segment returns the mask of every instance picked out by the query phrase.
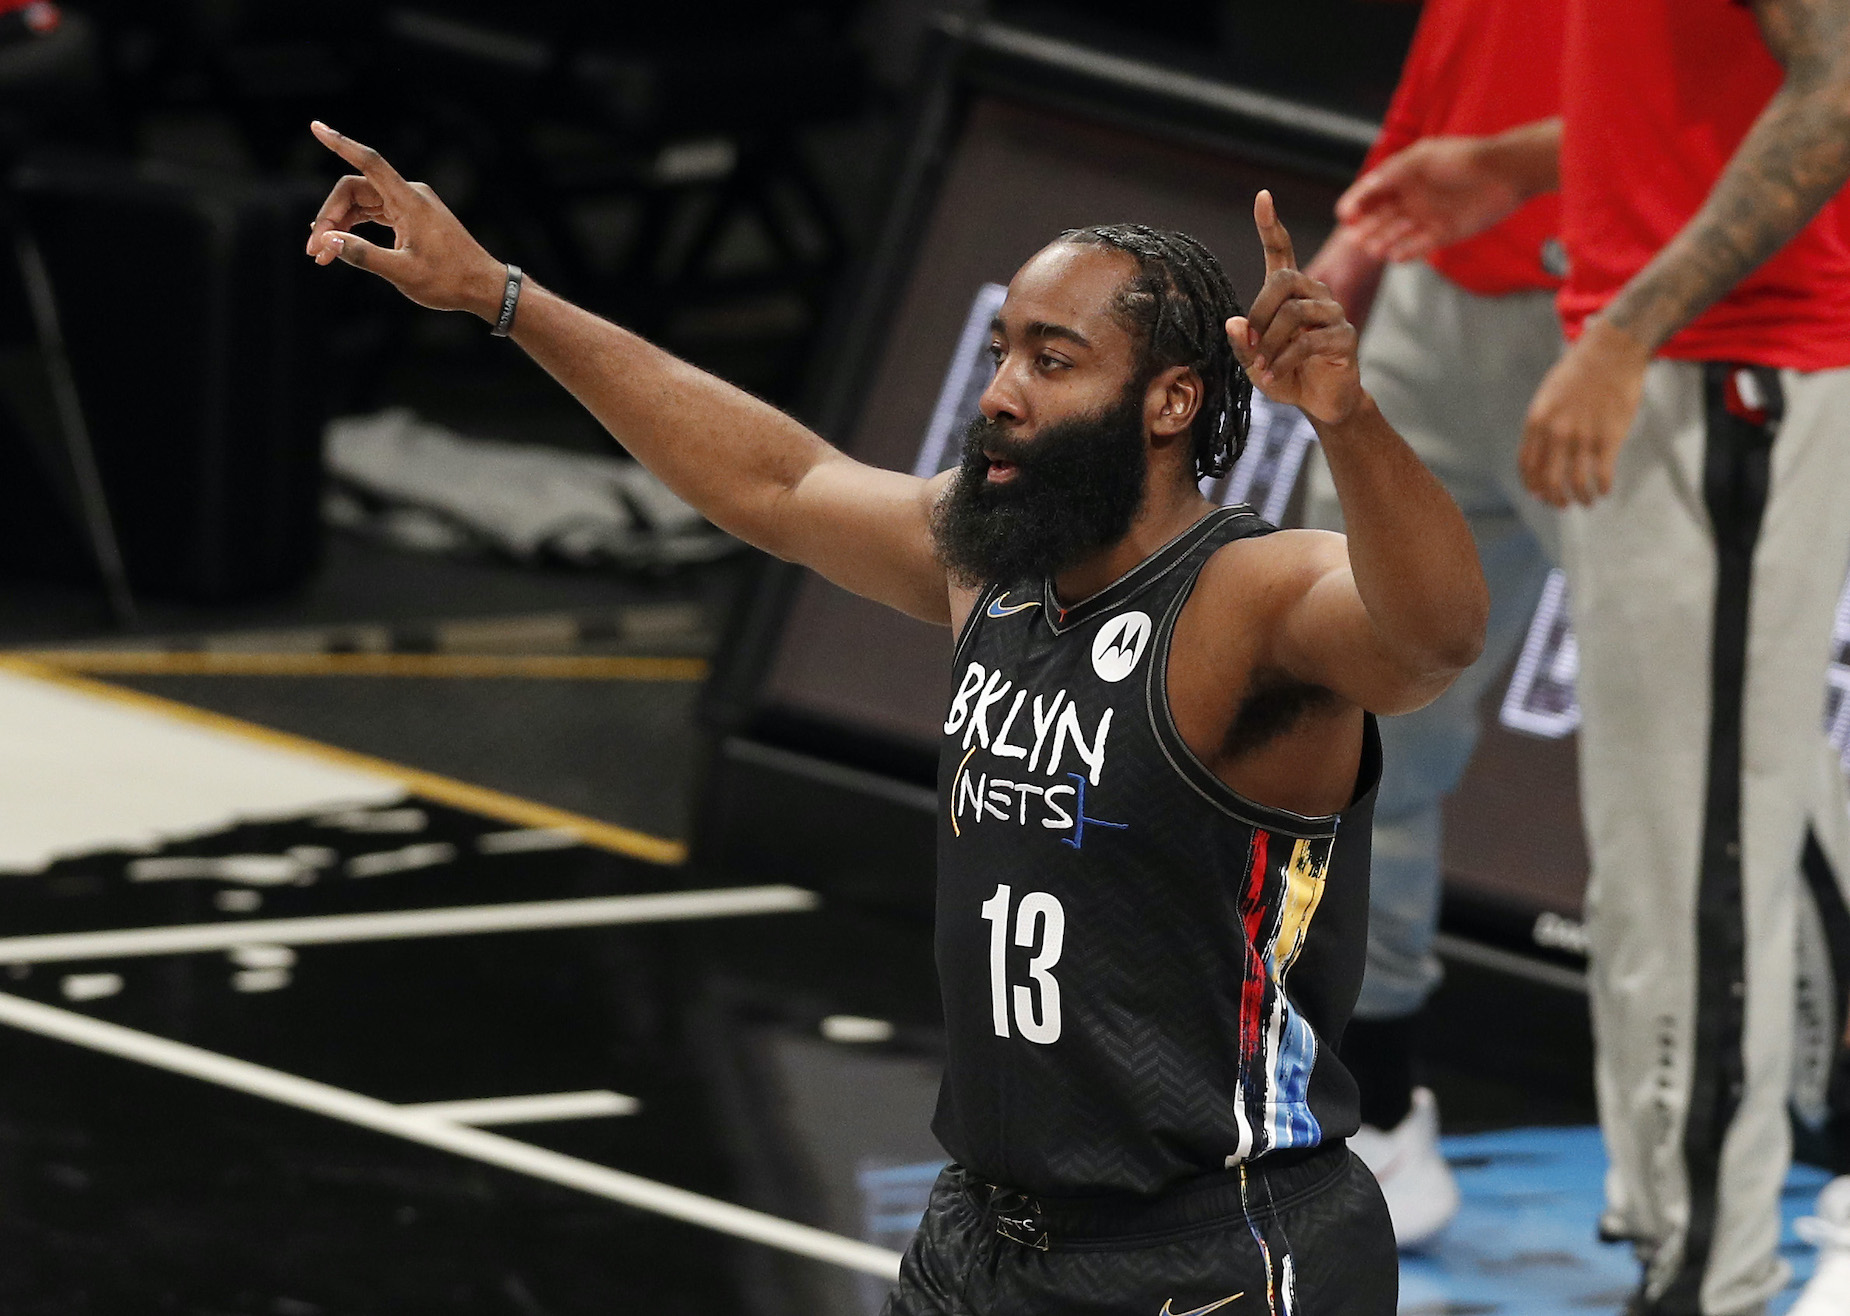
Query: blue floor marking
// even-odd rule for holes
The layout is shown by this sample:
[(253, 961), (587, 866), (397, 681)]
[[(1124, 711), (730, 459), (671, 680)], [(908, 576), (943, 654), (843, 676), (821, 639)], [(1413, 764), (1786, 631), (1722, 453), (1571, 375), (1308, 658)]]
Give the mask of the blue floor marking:
[[(1402, 1256), (1400, 1313), (1405, 1316), (1553, 1316), (1577, 1312), (1618, 1312), (1637, 1282), (1639, 1272), (1628, 1245), (1599, 1243), (1595, 1235), (1606, 1163), (1598, 1131), (1592, 1127), (1520, 1129), (1444, 1138), (1443, 1148), (1457, 1176), (1463, 1198), (1460, 1215), (1431, 1248)], [(1785, 1312), (1810, 1272), (1814, 1254), (1792, 1234), (1792, 1220), (1809, 1212), (1829, 1174), (1807, 1166), (1794, 1166), (1784, 1195), (1782, 1250), (1795, 1271), (1794, 1285), (1771, 1306), (1772, 1316)]]

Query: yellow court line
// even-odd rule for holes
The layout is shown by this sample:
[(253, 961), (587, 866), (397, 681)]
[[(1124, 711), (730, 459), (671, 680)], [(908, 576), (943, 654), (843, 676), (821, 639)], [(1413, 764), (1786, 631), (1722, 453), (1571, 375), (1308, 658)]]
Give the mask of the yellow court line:
[(687, 843), (637, 831), (489, 789), (155, 696), (98, 681), (13, 656), (0, 656), (0, 668), (169, 718), (392, 780), (427, 799), (521, 826), (569, 831), (588, 845), (661, 865), (678, 865), (687, 862)]
[(465, 678), (507, 678), (657, 682), (693, 682), (705, 679), (709, 666), (705, 659), (595, 655), (473, 655), (455, 654), (187, 651), (44, 650), (14, 651), (5, 657), (60, 671), (112, 675), (386, 676)]

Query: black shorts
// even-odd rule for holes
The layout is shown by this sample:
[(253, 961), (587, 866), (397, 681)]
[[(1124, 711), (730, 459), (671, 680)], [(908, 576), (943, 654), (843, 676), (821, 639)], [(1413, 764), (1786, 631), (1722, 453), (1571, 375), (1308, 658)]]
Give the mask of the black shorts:
[(885, 1311), (886, 1316), (1183, 1316), (1211, 1311), (1234, 1316), (1395, 1316), (1399, 1272), (1391, 1223), (1378, 1186), (1367, 1168), (1340, 1143), (1279, 1167), (1248, 1166), (1243, 1185), (1238, 1170), (1215, 1174), (1150, 1199), (1039, 1199), (990, 1185), (954, 1164), (941, 1173)]

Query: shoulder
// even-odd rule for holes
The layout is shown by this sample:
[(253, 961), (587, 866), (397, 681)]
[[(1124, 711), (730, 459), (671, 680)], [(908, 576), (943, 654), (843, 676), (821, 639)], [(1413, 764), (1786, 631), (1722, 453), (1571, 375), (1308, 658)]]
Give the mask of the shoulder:
[(1217, 549), (1204, 565), (1188, 610), (1220, 613), (1233, 608), (1250, 615), (1289, 607), (1332, 571), (1348, 568), (1347, 538), (1339, 533), (1309, 529), (1290, 529), (1235, 540)]
[(1340, 534), (1314, 530), (1281, 530), (1228, 542), (1210, 555), (1175, 623), (1174, 649), (1229, 676), (1270, 660), (1292, 612), (1324, 577), (1348, 565), (1346, 539)]
[(968, 628), (972, 612), (986, 590), (978, 588), (964, 586), (953, 582), (948, 587), (951, 618), (951, 632), (954, 644), (958, 643)]
[[(985, 587), (962, 584), (947, 573), (946, 578), (951, 633), (954, 645), (959, 641), (967, 628), (972, 610), (985, 591)], [(934, 521), (938, 506), (948, 491), (956, 473), (953, 468), (918, 482), (917, 496), (928, 525)]]

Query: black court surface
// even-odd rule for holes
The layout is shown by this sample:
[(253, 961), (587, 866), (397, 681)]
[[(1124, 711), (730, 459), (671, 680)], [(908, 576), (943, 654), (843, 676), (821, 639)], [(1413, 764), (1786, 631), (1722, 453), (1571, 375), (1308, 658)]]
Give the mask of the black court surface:
[[(0, 1235), (0, 1313), (304, 1316), (386, 1313), (744, 1313), (873, 1316), (943, 1158), (928, 1130), (943, 1052), (927, 924), (830, 900), (788, 881), (698, 870), (686, 861), (702, 661), (688, 652), (436, 653), (265, 652), (243, 644), (178, 652), (51, 651), (0, 658)], [(1460, 1170), (1479, 1175), (1455, 1244), (1405, 1272), (1406, 1311), (1525, 1315), (1613, 1292), (1615, 1270), (1587, 1232), (1598, 1176), (1587, 1094), (1583, 999), (1554, 990), (1521, 1000), (1459, 963), (1432, 1009), (1434, 1070)], [(1469, 1129), (1581, 1124), (1566, 1153), (1546, 1142), (1471, 1143)], [(1512, 1224), (1511, 1204), (1540, 1202), (1544, 1218)], [(1538, 1250), (1538, 1228), (1566, 1241)]]
[[(10, 1313), (857, 1312), (876, 1306), (938, 1159), (927, 1128), (939, 1064), (927, 929), (822, 904), (810, 891), (697, 874), (682, 862), (696, 664), (681, 660), (123, 658), (0, 669), (0, 713), (14, 729), (0, 776), (12, 818), (0, 858), (0, 1181), (0, 1309)], [(489, 768), (467, 783), (434, 770), (460, 761)], [(573, 764), (571, 747), (595, 743), (605, 757)]]

